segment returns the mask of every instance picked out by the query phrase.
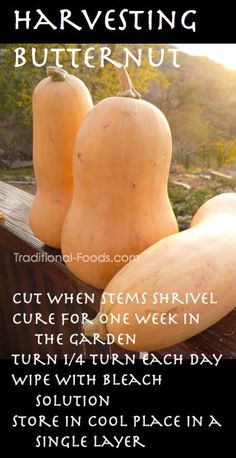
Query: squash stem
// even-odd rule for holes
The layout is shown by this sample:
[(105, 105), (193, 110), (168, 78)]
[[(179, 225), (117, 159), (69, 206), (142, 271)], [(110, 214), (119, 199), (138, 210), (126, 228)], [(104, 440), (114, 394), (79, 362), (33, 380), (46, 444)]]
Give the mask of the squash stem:
[(141, 99), (141, 97), (140, 93), (136, 91), (134, 87), (130, 77), (125, 67), (123, 65), (119, 67), (116, 67), (118, 75), (122, 90), (117, 94), (117, 96), (134, 98), (137, 99)]
[(66, 80), (68, 76), (68, 72), (65, 70), (61, 68), (59, 68), (55, 66), (51, 66), (47, 67), (47, 76), (52, 77), (52, 80), (55, 81), (64, 81)]
[(4, 223), (6, 219), (5, 215), (1, 212), (0, 213), (0, 223)]
[(105, 324), (101, 323), (100, 318), (101, 312), (99, 312), (93, 320), (90, 320), (84, 323), (83, 326), (83, 331), (86, 337), (93, 337), (94, 334), (99, 334), (99, 338), (104, 341), (106, 341), (106, 339), (107, 333)]

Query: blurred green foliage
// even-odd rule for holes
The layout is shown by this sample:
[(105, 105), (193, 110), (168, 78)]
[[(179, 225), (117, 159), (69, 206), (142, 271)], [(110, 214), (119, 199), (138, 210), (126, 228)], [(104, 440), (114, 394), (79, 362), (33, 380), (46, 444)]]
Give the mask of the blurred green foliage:
[(172, 206), (178, 221), (179, 226), (181, 230), (187, 229), (194, 215), (201, 205), (209, 199), (219, 194), (227, 192), (236, 192), (236, 179), (231, 180), (222, 178), (215, 178), (204, 187), (198, 188), (193, 187), (188, 190), (170, 181), (169, 184), (169, 195)]

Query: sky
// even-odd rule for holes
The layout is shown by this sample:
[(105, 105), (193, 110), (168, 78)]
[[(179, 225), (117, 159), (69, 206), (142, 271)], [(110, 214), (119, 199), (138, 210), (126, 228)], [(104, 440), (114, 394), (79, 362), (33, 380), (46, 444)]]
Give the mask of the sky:
[(184, 52), (191, 55), (206, 56), (211, 59), (217, 62), (223, 64), (227, 68), (232, 70), (236, 70), (236, 44), (174, 44), (174, 45)]

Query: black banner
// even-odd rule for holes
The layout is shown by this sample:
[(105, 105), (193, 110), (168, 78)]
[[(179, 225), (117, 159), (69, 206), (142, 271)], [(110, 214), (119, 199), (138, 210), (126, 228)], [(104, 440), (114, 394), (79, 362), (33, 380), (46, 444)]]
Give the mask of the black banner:
[(146, 367), (141, 361), (124, 366), (108, 363), (104, 366), (94, 365), (88, 360), (80, 368), (76, 363), (66, 367), (62, 360), (55, 365), (15, 365), (9, 361), (1, 361), (1, 372), (5, 374), (1, 381), (1, 393), (2, 403), (7, 403), (8, 416), (3, 418), (4, 433), (2, 437), (6, 443), (8, 450), (24, 450), (25, 456), (30, 452), (48, 456), (68, 451), (79, 456), (88, 456), (91, 452), (105, 456), (114, 452), (127, 453), (131, 456), (152, 452), (165, 445), (166, 454), (174, 444), (176, 451), (181, 451), (186, 436), (199, 446), (202, 440), (212, 442), (213, 445), (219, 444), (228, 437), (228, 447), (233, 439), (233, 413), (231, 409), (235, 380), (232, 375), (235, 371), (235, 361), (224, 360), (216, 367), (206, 362), (200, 364), (200, 360), (198, 365), (192, 365), (190, 360), (184, 360), (182, 364), (168, 365), (156, 363)]
[(235, 41), (235, 28), (232, 2), (224, 2), (224, 6), (217, 4), (212, 6), (199, 0), (171, 1), (166, 2), (162, 0), (158, 1), (150, 0), (146, 1), (144, 5), (139, 5), (131, 0), (113, 1), (102, 0), (98, 2), (83, 0), (76, 2), (70, 0), (64, 1), (60, 0), (55, 3), (41, 0), (37, 1), (23, 1), (5, 2), (1, 5), (0, 28), (0, 42), (5, 43), (122, 43), (227, 43)]

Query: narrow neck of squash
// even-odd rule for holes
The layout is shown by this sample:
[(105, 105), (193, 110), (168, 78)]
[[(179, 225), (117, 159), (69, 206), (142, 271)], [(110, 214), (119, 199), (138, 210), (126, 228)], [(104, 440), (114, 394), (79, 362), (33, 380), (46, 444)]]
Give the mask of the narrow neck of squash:
[(67, 79), (68, 75), (67, 71), (61, 68), (59, 68), (54, 66), (51, 66), (47, 67), (47, 76), (51, 77), (53, 81), (64, 81)]
[(116, 95), (122, 97), (127, 97), (135, 99), (141, 99), (141, 95), (137, 92), (133, 85), (132, 81), (125, 67), (123, 66), (119, 66), (121, 67), (116, 67), (118, 75), (119, 80), (121, 85), (121, 89), (123, 89)]

